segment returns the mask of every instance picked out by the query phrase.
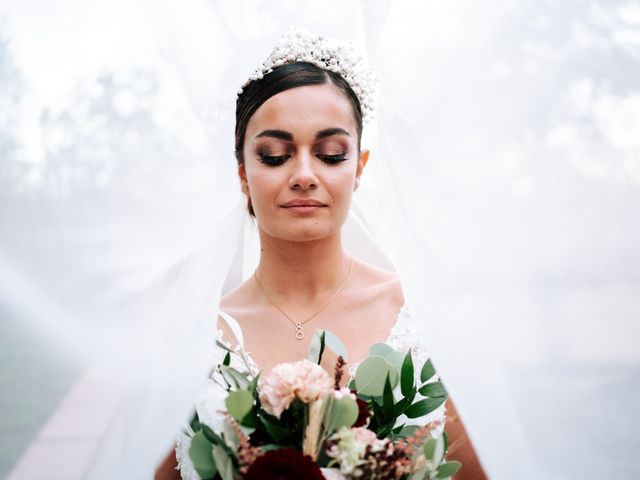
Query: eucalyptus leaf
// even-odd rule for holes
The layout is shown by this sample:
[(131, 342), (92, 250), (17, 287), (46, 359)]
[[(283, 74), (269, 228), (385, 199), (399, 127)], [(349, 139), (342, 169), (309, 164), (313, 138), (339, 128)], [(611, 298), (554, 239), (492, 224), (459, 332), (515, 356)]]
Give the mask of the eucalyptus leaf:
[(420, 427), (416, 425), (405, 425), (407, 426), (402, 426), (397, 434), (397, 436), (404, 438), (406, 438), (414, 434)]
[(359, 411), (357, 403), (354, 399), (349, 396), (345, 396), (339, 399), (333, 399), (330, 406), (328, 422), (326, 422), (328, 430), (333, 431), (338, 430), (342, 427), (351, 427), (356, 421), (358, 417)]
[(413, 360), (412, 359), (411, 350), (409, 350), (404, 358), (403, 363), (401, 369), (401, 378), (400, 382), (401, 386), (401, 392), (405, 397), (410, 395), (415, 388), (414, 383), (415, 383), (414, 372)]
[(236, 432), (228, 421), (223, 422), (223, 438), (225, 443), (222, 446), (226, 445), (230, 451), (235, 451), (239, 448), (239, 438)]
[(253, 396), (248, 390), (237, 390), (237, 391), (230, 392), (225, 400), (225, 405), (229, 414), (233, 416), (238, 422), (242, 422), (243, 418), (253, 409)]
[(397, 351), (394, 351), (393, 353), (389, 355), (386, 359), (388, 362), (394, 366), (398, 373), (400, 373), (401, 369), (405, 356), (406, 355), (401, 352)]
[(223, 447), (216, 445), (213, 449), (213, 456), (218, 470), (218, 474), (221, 476), (222, 480), (235, 480), (235, 476), (234, 467), (231, 457)]
[(453, 461), (440, 464), (437, 469), (436, 478), (441, 479), (449, 478), (452, 476), (461, 468), (462, 464), (457, 461)]
[(435, 466), (439, 466), (443, 459), (446, 452), (444, 439), (441, 435), (435, 439), (436, 441), (435, 448), (433, 454), (430, 458), (434, 465)]
[(198, 432), (193, 436), (189, 450), (189, 456), (198, 475), (204, 479), (209, 479), (214, 477), (217, 472), (216, 464), (212, 453), (214, 445), (210, 442), (202, 432)]
[(409, 480), (425, 480), (427, 479), (428, 467), (424, 466), (412, 474), (409, 478)]
[(373, 356), (365, 359), (357, 368), (355, 377), (356, 389), (359, 393), (375, 397), (383, 395), (386, 378), (389, 377), (393, 389), (398, 383), (398, 375), (395, 368), (384, 359), (377, 356)]
[(432, 412), (442, 405), (446, 400), (446, 398), (440, 397), (434, 398), (427, 398), (416, 402), (406, 409), (404, 413), (407, 417), (412, 418), (418, 418)]
[(325, 342), (326, 346), (334, 352), (337, 356), (342, 356), (345, 361), (348, 360), (348, 355), (347, 350), (345, 346), (342, 342), (335, 334), (328, 330), (324, 330), (325, 338)]
[(371, 356), (375, 355), (384, 358), (391, 352), (394, 351), (392, 347), (385, 343), (376, 343), (369, 348), (368, 355)]
[(404, 354), (400, 352), (395, 350), (387, 344), (383, 343), (378, 343), (369, 348), (369, 356), (378, 356), (388, 361), (391, 365), (395, 367), (399, 374), (402, 364), (404, 360)]
[(431, 359), (428, 359), (423, 366), (421, 372), (420, 378), (423, 383), (427, 381), (433, 377), (436, 373), (436, 372), (432, 364)]
[(437, 443), (438, 442), (436, 438), (429, 438), (425, 443), (423, 449), (426, 458), (430, 460), (433, 459), (434, 454), (436, 449)]
[(325, 339), (326, 335), (325, 330), (320, 329), (316, 329), (313, 335), (310, 343), (308, 349), (308, 360), (315, 363), (320, 364), (324, 350), (325, 346)]

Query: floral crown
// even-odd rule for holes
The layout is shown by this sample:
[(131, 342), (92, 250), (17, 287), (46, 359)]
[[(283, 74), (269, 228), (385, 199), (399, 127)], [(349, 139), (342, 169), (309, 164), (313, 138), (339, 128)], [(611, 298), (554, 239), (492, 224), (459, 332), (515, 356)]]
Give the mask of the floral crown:
[(359, 100), (364, 120), (368, 121), (373, 117), (374, 103), (375, 79), (371, 71), (365, 67), (362, 57), (357, 55), (352, 45), (338, 42), (319, 35), (315, 35), (296, 27), (286, 29), (279, 42), (269, 56), (262, 64), (249, 78), (238, 92), (239, 97), (242, 93), (244, 88), (253, 81), (261, 79), (275, 68), (282, 65), (297, 62), (307, 62), (340, 75), (349, 85)]

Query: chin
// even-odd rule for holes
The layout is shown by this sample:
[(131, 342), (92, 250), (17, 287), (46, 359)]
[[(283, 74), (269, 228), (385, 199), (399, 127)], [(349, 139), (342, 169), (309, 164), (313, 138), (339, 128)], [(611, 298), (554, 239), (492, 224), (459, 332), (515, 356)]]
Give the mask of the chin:
[(291, 228), (265, 230), (265, 233), (275, 238), (286, 241), (295, 242), (318, 241), (330, 237), (336, 234), (339, 230), (326, 225), (302, 225)]

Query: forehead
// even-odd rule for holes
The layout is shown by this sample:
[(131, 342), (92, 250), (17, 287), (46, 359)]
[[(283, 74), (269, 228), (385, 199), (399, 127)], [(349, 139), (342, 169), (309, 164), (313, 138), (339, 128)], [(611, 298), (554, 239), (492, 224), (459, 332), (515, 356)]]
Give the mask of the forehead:
[(305, 133), (314, 134), (318, 131), (328, 128), (339, 127), (353, 133), (354, 139), (356, 135), (356, 123), (351, 105), (334, 84), (320, 84), (293, 88), (279, 93), (271, 97), (260, 106), (251, 118), (247, 127), (247, 139), (251, 139), (254, 135), (267, 128), (287, 131), (295, 134), (297, 130), (301, 135)]

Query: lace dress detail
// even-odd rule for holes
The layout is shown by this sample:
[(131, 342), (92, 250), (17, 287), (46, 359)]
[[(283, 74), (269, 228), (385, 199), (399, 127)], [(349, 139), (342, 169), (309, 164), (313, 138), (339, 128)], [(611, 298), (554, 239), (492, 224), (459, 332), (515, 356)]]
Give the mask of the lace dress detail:
[[(411, 349), (413, 361), (416, 367), (415, 376), (419, 383), (420, 368), (429, 357), (426, 346), (418, 340), (420, 337), (409, 308), (405, 303), (400, 309), (395, 322), (385, 342), (395, 350), (405, 352)], [(208, 381), (206, 386), (196, 400), (195, 405), (200, 421), (216, 431), (222, 431), (223, 417), (217, 411), (225, 408), (224, 403), (226, 392), (214, 375)], [(249, 351), (245, 351), (242, 346), (242, 332), (239, 332), (238, 344), (233, 348), (229, 342), (223, 340), (224, 332), (220, 327), (217, 331), (217, 340), (238, 355), (231, 355), (231, 366), (244, 370), (248, 370), (255, 376), (259, 370)], [(176, 454), (179, 469), (184, 480), (199, 480), (200, 478), (195, 471), (188, 455), (192, 432), (179, 433), (176, 445)], [(423, 425), (439, 419), (442, 423), (438, 430), (442, 431), (444, 426), (446, 407), (442, 406), (425, 416), (413, 420), (403, 415), (398, 418), (396, 425)], [(211, 369), (222, 363), (227, 351), (217, 345), (212, 356)], [(349, 366), (349, 373), (352, 379), (360, 362)], [(429, 382), (434, 382), (440, 380), (436, 374)], [(221, 316), (229, 321), (229, 316), (221, 311)], [(425, 397), (417, 393), (415, 401)]]

